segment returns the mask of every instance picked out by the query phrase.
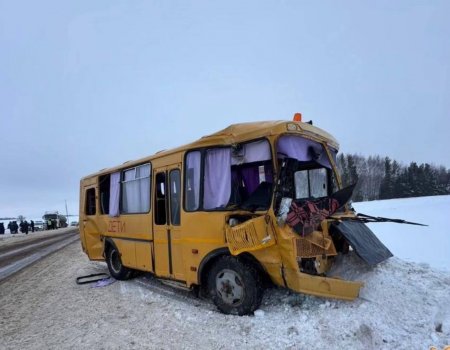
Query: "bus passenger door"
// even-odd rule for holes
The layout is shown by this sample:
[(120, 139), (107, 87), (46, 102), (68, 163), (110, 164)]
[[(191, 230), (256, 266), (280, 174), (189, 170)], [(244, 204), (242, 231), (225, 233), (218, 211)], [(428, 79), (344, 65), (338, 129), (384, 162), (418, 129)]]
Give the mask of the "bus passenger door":
[(82, 221), (80, 229), (82, 233), (81, 237), (83, 246), (85, 248), (90, 259), (95, 260), (103, 260), (103, 244), (100, 238), (100, 231), (97, 224), (97, 216), (98, 214), (96, 188), (93, 186), (83, 188), (82, 215)]
[(183, 261), (180, 226), (181, 208), (181, 172), (179, 164), (171, 167), (155, 169), (154, 173), (155, 185), (153, 193), (154, 195), (153, 225), (155, 254), (155, 272), (157, 276), (170, 278), (181, 281), (185, 280), (184, 266)]

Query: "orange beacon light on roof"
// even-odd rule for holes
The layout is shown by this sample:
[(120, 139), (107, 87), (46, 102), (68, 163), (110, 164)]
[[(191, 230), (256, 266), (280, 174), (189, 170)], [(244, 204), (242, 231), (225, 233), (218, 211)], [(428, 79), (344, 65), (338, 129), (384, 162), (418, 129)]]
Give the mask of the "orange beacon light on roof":
[(302, 117), (301, 113), (295, 113), (293, 119), (293, 121), (301, 122), (302, 121)]

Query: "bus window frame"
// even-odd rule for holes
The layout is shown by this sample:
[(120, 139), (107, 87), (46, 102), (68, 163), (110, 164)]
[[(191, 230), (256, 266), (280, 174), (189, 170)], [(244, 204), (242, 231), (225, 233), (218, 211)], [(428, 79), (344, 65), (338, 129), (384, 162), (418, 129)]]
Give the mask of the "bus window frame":
[[(119, 206), (119, 210), (120, 216), (125, 215), (143, 215), (148, 214), (151, 212), (152, 208), (152, 190), (153, 188), (152, 183), (152, 179), (153, 165), (151, 161), (146, 161), (126, 168), (122, 168), (115, 171), (120, 171), (120, 183)], [(123, 191), (124, 175), (125, 171), (130, 170), (134, 168), (135, 169), (140, 166), (146, 165), (149, 164), (150, 166), (150, 173), (148, 179), (149, 177), (150, 186), (149, 195), (150, 201), (149, 206), (149, 210), (145, 212), (141, 212), (127, 213), (123, 211), (122, 198), (123, 200)], [(129, 180), (126, 182), (131, 181), (136, 181), (136, 179), (134, 180)], [(113, 172), (108, 175), (110, 175), (115, 172)], [(105, 175), (107, 174), (102, 174)]]
[[(325, 152), (326, 152), (327, 158), (330, 164), (330, 167), (327, 172), (328, 176), (328, 191), (331, 195), (334, 190), (338, 190), (342, 188), (340, 184), (340, 175), (337, 168), (336, 162), (332, 159), (330, 159), (330, 155), (332, 151), (336, 151), (336, 158), (337, 160), (338, 150), (332, 147), (323, 140), (317, 137), (315, 137), (309, 134), (301, 134), (294, 132), (285, 132), (279, 134), (274, 140), (274, 150), (277, 156), (276, 163), (276, 169), (274, 169), (274, 177), (278, 177), (279, 172), (278, 165), (278, 145), (279, 139), (283, 137), (283, 136), (292, 135), (312, 141), (313, 141), (321, 145)], [(276, 204), (274, 200), (272, 205), (275, 210)], [(337, 189), (334, 188), (334, 181), (336, 184)]]
[[(183, 211), (188, 213), (202, 211), (203, 205), (203, 189), (204, 167), (204, 156), (207, 148), (192, 148), (194, 149), (187, 150), (184, 155), (183, 158), (182, 185), (183, 189), (182, 202)], [(186, 200), (187, 192), (185, 187), (187, 184), (187, 155), (192, 152), (196, 152), (200, 152), (200, 182), (199, 197), (199, 201), (197, 209), (193, 210), (187, 210), (186, 204)]]
[[(85, 188), (85, 197), (84, 214), (87, 216), (96, 216), (97, 214), (97, 209), (98, 205), (97, 200), (96, 188), (95, 187)], [(88, 199), (90, 198), (89, 196), (89, 192), (93, 192), (93, 197), (94, 209), (93, 213), (88, 212), (89, 203), (90, 203)]]
[[(181, 169), (177, 168), (174, 169), (170, 169), (168, 172), (168, 182), (168, 197), (170, 225), (175, 226), (181, 226), (181, 203), (183, 190), (182, 192), (182, 176)], [(179, 186), (177, 195), (178, 197), (178, 215), (177, 213), (178, 222), (176, 223), (174, 222), (173, 217), (174, 213), (173, 212), (173, 202), (172, 198), (174, 191), (173, 193), (172, 184), (172, 175), (177, 172), (178, 172), (178, 176)]]
[[(110, 185), (111, 177), (112, 173), (107, 173), (99, 175), (97, 179), (99, 191), (99, 215), (102, 216), (109, 216), (109, 205), (111, 195), (110, 190)], [(102, 183), (101, 179), (106, 179), (104, 178), (108, 177), (109, 186), (108, 193), (109, 194), (108, 201), (108, 211), (106, 214), (103, 209), (102, 196), (102, 190), (101, 192), (102, 187)], [(119, 199), (119, 204), (120, 202), (120, 197)]]
[[(154, 194), (154, 199), (155, 201), (154, 206), (155, 208), (153, 218), (153, 224), (159, 226), (166, 226), (170, 225), (170, 214), (169, 209), (170, 211), (168, 200), (169, 202), (168, 183), (168, 174), (166, 170), (162, 170), (155, 172), (155, 176), (154, 185), (155, 189)], [(164, 200), (164, 215), (165, 219), (163, 224), (156, 220), (158, 218), (159, 212), (157, 208), (158, 206), (158, 200)], [(163, 185), (164, 193), (161, 191), (164, 197), (159, 197), (158, 194), (159, 193), (157, 188), (159, 183)], [(158, 182), (158, 176), (162, 176), (163, 174), (164, 178), (162, 182)]]
[[(205, 154), (208, 149), (227, 148), (232, 148), (233, 144), (229, 144), (225, 145), (215, 145), (204, 147), (188, 149), (183, 156), (183, 163), (184, 167), (183, 174), (183, 210), (188, 213), (201, 212), (225, 212), (236, 211), (236, 209), (228, 209), (224, 208), (218, 209), (204, 209), (203, 205), (204, 189)], [(200, 192), (199, 205), (196, 210), (186, 210), (186, 192), (184, 187), (186, 183), (187, 169), (186, 164), (187, 154), (194, 151), (200, 151), (201, 156), (200, 167)], [(270, 162), (272, 163), (273, 175), (272, 198), (269, 206), (266, 209), (254, 211), (257, 212), (266, 212), (273, 206), (277, 175), (277, 168), (276, 161), (274, 158), (274, 148), (269, 138), (264, 136), (253, 139), (239, 142), (240, 145), (261, 141), (265, 141), (269, 144), (270, 158)], [(257, 163), (260, 161), (252, 162), (253, 163)], [(266, 162), (265, 160), (260, 162)]]

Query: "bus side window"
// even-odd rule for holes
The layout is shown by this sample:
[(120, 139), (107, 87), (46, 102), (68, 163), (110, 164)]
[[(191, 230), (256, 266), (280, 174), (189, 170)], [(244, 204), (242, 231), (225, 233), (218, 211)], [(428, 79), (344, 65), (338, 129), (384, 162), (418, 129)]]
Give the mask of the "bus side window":
[(93, 188), (86, 190), (85, 205), (85, 211), (86, 215), (95, 215), (96, 213), (95, 193), (95, 189)]
[(180, 225), (180, 201), (181, 197), (180, 192), (180, 170), (176, 169), (171, 171), (169, 176), (170, 180), (170, 200), (171, 222), (172, 225)]
[(166, 200), (165, 177), (165, 173), (157, 173), (155, 181), (155, 213), (155, 224), (162, 225), (166, 224)]
[(106, 174), (108, 175), (100, 176), (99, 181), (100, 203), (99, 208), (100, 206), (100, 213), (103, 214), (109, 214), (110, 200), (110, 189), (111, 185), (110, 182), (111, 174)]
[(185, 207), (186, 211), (195, 211), (199, 209), (200, 205), (200, 184), (201, 162), (201, 151), (192, 151), (186, 154), (185, 178), (184, 193), (185, 193), (184, 198)]

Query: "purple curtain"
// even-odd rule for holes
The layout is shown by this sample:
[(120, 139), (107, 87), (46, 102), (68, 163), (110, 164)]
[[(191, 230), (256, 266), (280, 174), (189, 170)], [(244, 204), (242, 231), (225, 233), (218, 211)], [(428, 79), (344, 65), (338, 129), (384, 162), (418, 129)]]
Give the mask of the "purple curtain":
[(234, 156), (232, 159), (232, 165), (260, 161), (270, 160), (271, 158), (270, 146), (267, 140), (261, 140), (254, 142), (244, 144), (244, 148), (243, 153), (244, 154), (243, 159), (236, 159)]
[(211, 149), (207, 151), (205, 161), (204, 188), (204, 199), (203, 203), (204, 209), (213, 209), (223, 207), (228, 203), (231, 193), (231, 153), (230, 148), (220, 148), (216, 149)]
[[(288, 135), (280, 137), (277, 145), (277, 149), (278, 153), (286, 154), (289, 158), (294, 158), (300, 161), (310, 161), (314, 160), (324, 167), (331, 168), (331, 167), (326, 151), (320, 143), (294, 135)], [(330, 149), (330, 152), (335, 160), (336, 153), (333, 149)], [(313, 159), (315, 155), (319, 155), (317, 159)]]
[(251, 167), (249, 168), (243, 168), (241, 171), (244, 183), (248, 194), (251, 194), (258, 186), (260, 182), (259, 181), (259, 168), (257, 167)]
[(110, 191), (109, 212), (109, 216), (114, 217), (116, 217), (120, 215), (119, 211), (120, 189), (120, 172), (115, 172), (117, 173), (112, 173), (110, 179)]

